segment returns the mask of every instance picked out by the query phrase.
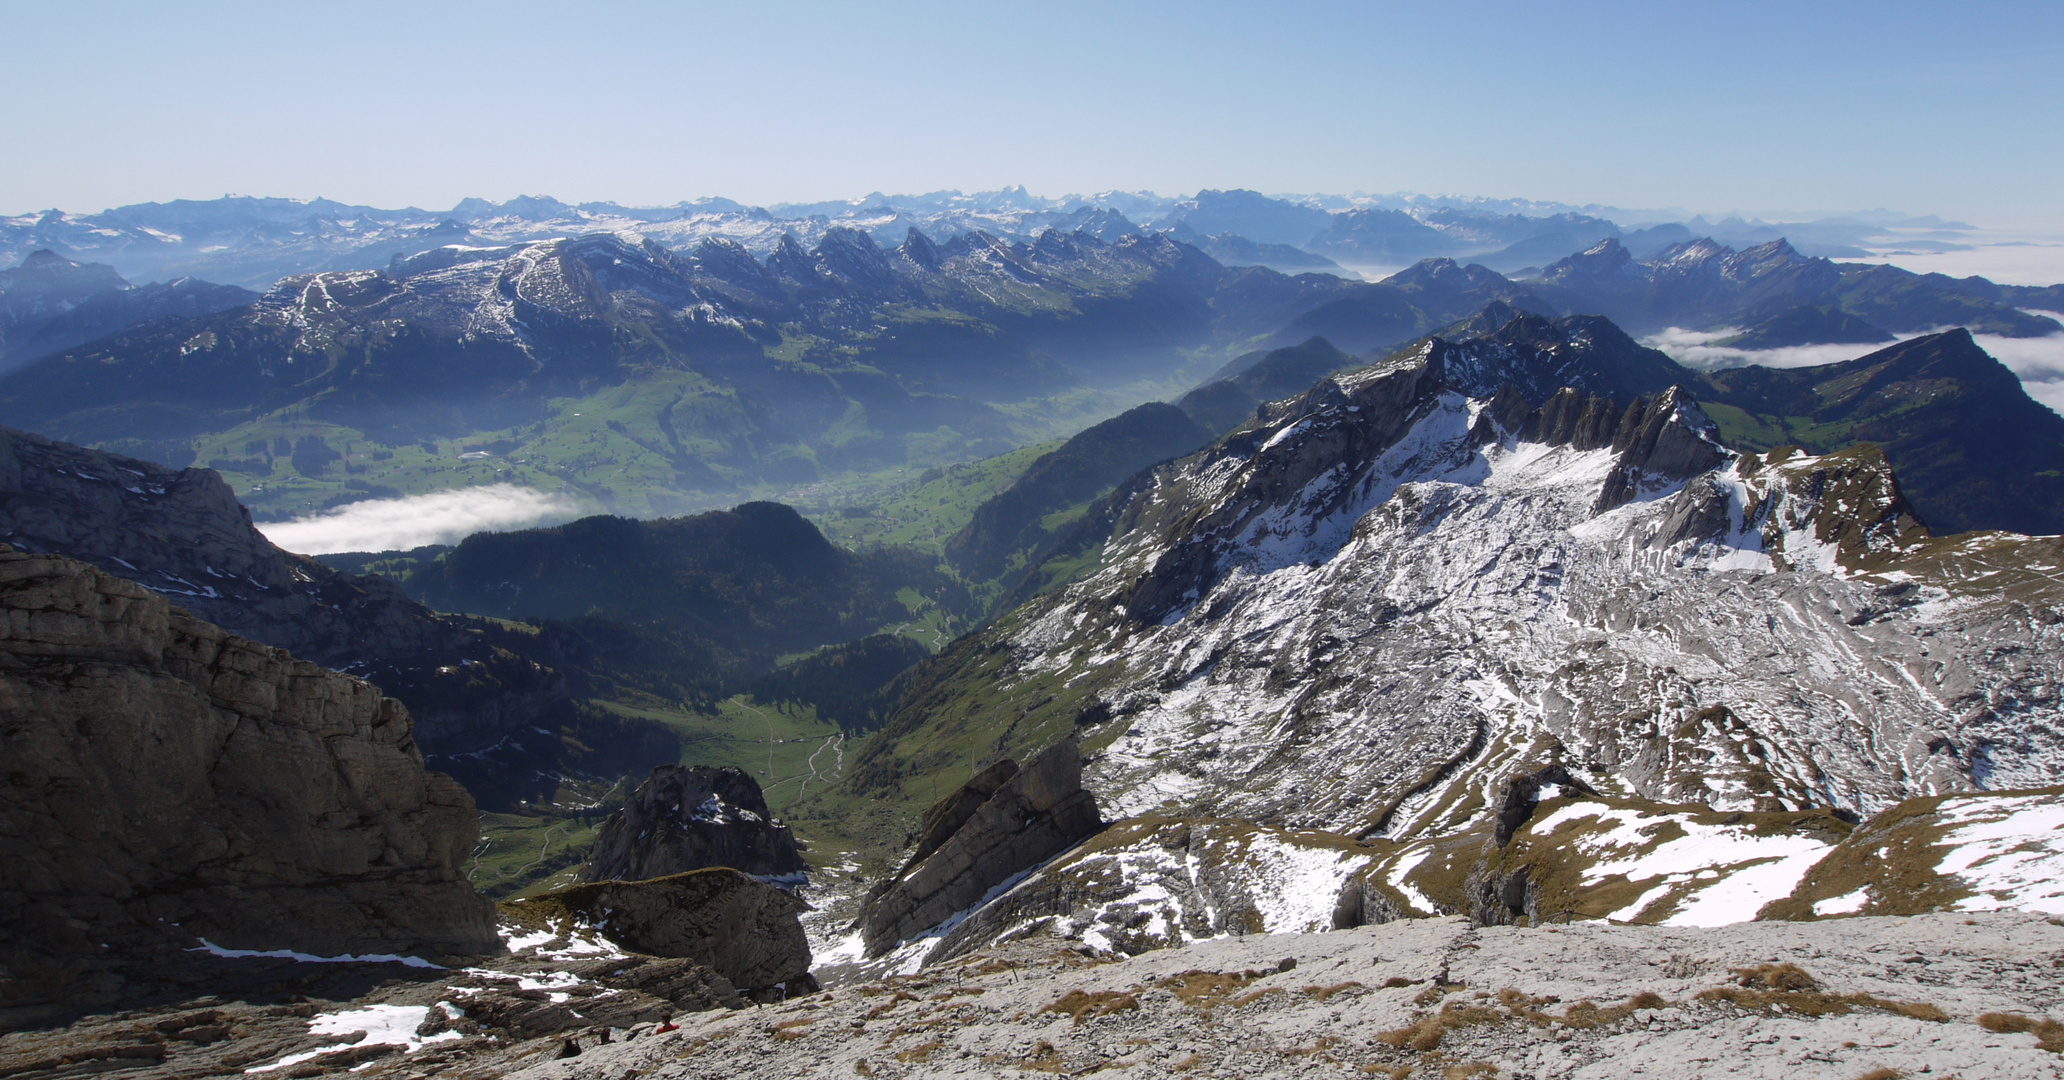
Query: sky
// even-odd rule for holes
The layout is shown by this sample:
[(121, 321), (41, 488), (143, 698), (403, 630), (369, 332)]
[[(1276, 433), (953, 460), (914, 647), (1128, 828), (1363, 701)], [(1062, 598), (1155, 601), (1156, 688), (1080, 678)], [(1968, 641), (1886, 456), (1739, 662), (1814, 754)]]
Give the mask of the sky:
[(2000, 226), (2064, 226), (2064, 3), (2045, 2), (1521, 3), (792, 3), (113, 3), (0, 0), (0, 29), (11, 43), (0, 77), (8, 163), (0, 172), (0, 214), (240, 193), (444, 209), (463, 197), (529, 194), (652, 205), (717, 194), (756, 204), (1023, 183), (1039, 194), (1244, 187), (1275, 193), (1411, 191), (1774, 215), (1885, 207)]

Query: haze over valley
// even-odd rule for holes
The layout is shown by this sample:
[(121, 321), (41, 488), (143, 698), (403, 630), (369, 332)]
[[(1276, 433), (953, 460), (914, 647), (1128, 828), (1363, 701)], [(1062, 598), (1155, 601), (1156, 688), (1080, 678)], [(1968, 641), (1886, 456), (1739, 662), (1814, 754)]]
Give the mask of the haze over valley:
[(1422, 5), (728, 5), (156, 6), (114, 1), (5, 8), (10, 161), (0, 192), (0, 1077), (747, 1078), (1079, 1075), (1607, 1080), (1615, 1077), (2064, 1078), (2064, 155), (2050, 132), (2064, 79), (2064, 10), (2042, 4)]

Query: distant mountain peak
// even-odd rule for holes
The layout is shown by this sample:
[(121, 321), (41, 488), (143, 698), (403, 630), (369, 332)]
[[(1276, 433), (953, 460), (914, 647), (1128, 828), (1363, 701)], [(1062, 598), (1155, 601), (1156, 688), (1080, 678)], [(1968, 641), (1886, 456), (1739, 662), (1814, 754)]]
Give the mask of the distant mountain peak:
[(898, 253), (915, 265), (927, 271), (936, 272), (940, 269), (941, 261), (938, 246), (914, 225), (908, 227), (904, 241), (897, 249)]

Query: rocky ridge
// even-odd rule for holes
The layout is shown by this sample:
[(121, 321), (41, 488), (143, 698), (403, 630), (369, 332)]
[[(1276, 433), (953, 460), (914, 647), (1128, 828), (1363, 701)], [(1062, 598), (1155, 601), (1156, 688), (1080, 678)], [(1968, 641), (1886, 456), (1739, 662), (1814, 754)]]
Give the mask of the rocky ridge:
[(655, 769), (604, 824), (579, 872), (581, 882), (635, 882), (720, 866), (762, 878), (802, 874), (807, 868), (791, 830), (775, 820), (757, 783), (740, 768), (663, 765)]
[(309, 558), (284, 552), (261, 535), (229, 486), (212, 469), (176, 469), (0, 428), (0, 539), (24, 550), (76, 558), (154, 589), (205, 620), (308, 660), (361, 676), (409, 705), (418, 718), (418, 736), (432, 752), (474, 750), (527, 723), (536, 723), (567, 696), (562, 674), (500, 648), (462, 620), (436, 614), (384, 578), (344, 574)]
[(632, 953), (672, 959), (687, 959), (711, 969), (741, 991), (778, 1000), (782, 995), (816, 988), (810, 977), (811, 953), (797, 914), (809, 908), (794, 895), (731, 868), (715, 867), (639, 881), (605, 880), (558, 889), (510, 903), (520, 913), (536, 911), (538, 920), (550, 925), (572, 920), (595, 928), (594, 933)]
[(898, 873), (869, 889), (857, 924), (867, 956), (880, 957), (910, 939), (983, 901), (995, 889), (1098, 831), (1102, 825), (1094, 797), (1082, 787), (1082, 765), (1076, 743), (1065, 739), (1037, 755), (1021, 770), (1012, 759), (998, 761), (930, 809), (915, 847)]
[[(1132, 481), (1111, 499), (1098, 571), (1012, 613), (942, 656), (853, 773), (863, 783), (906, 770), (898, 747), (923, 745), (931, 725), (965, 725), (1009, 753), (1078, 731), (1086, 749), (1085, 785), (1118, 814), (1176, 817), (1172, 830), (1247, 830), (1311, 871), (1309, 912), (1259, 922), (1263, 929), (1325, 929), (1337, 909), (1359, 919), (1463, 910), (1489, 923), (1564, 912), (1639, 920), (1706, 919), (1723, 893), (1736, 920), (1782, 898), (1856, 821), (1920, 796), (2056, 783), (2059, 636), (2058, 540), (1993, 533), (1937, 538), (1916, 520), (1876, 451), (1737, 453), (1682, 387), (1625, 402), (1567, 385), (1592, 377), (1536, 350), (1436, 340), (1278, 403), (1217, 445)], [(1077, 851), (961, 922), (961, 950), (1045, 918), (1073, 934), (1157, 937), (1209, 908), (1183, 937), (1214, 931), (1258, 899), (1181, 878), (1156, 851), (1190, 844), (1110, 837), (1106, 874)], [(1625, 863), (1674, 830), (1721, 838), (1724, 851), (1674, 876)], [(1593, 855), (1553, 866), (1537, 857), (1551, 835)], [(1002, 688), (963, 716), (957, 679)], [(1763, 882), (1749, 889), (1743, 870), (1770, 861)], [(1187, 887), (1201, 900), (1161, 905)]]
[(1680, 929), (1577, 924), (1537, 929), (1473, 926), (1465, 919), (1417, 920), (1331, 933), (1226, 937), (1129, 957), (1037, 935), (908, 975), (812, 995), (755, 1015), (705, 1013), (682, 1019), (679, 1030), (591, 1048), (572, 1060), (538, 1062), (517, 1075), (528, 1080), (638, 1074), (655, 1077), (785, 1077), (817, 1073), (904, 1077), (1124, 1070), (1135, 1076), (1305, 1076), (1322, 1069), (1378, 1075), (1597, 1080), (1643, 1074), (1684, 1077), (1955, 1075), (1971, 1080), (2064, 1076), (2064, 1029), (2048, 1017), (2064, 1000), (2056, 958), (2064, 953), (2064, 931), (2037, 916), (1993, 914)]
[(5, 877), (0, 897), (11, 949), (95, 958), (111, 948), (121, 955), (190, 946), (196, 938), (230, 949), (294, 948), (326, 955), (373, 953), (474, 954), (496, 950), (492, 906), (474, 892), (459, 868), (479, 829), (471, 798), (447, 776), (425, 772), (406, 709), (361, 680), (338, 674), (189, 617), (150, 591), (73, 560), (0, 550), (0, 608), (7, 616), (0, 647), (1, 719), (13, 780), (1, 797)]

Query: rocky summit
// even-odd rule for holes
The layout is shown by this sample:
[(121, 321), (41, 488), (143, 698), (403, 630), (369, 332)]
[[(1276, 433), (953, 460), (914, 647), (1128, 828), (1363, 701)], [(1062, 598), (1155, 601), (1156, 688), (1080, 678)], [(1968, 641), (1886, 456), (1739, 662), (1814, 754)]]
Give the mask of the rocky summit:
[(801, 874), (807, 867), (791, 830), (775, 820), (757, 783), (743, 769), (664, 766), (655, 769), (603, 826), (580, 872), (582, 882), (634, 882), (714, 867), (727, 867), (752, 875), (771, 877)]

